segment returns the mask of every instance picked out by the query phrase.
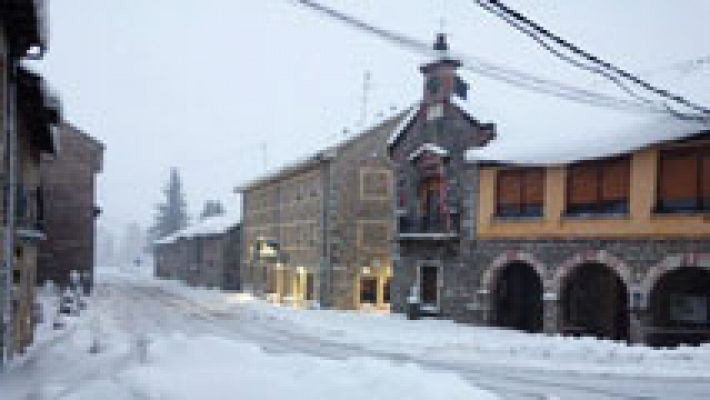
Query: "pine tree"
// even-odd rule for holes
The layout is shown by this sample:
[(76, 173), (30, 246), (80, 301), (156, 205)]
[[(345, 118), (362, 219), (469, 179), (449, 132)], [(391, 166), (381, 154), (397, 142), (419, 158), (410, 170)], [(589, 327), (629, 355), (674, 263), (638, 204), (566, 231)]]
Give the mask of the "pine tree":
[(200, 219), (203, 220), (214, 216), (223, 215), (225, 212), (224, 208), (222, 204), (219, 200), (207, 200), (204, 204), (203, 209), (200, 215)]
[(163, 190), (165, 197), (165, 201), (157, 205), (157, 211), (153, 227), (149, 230), (151, 238), (156, 239), (162, 238), (186, 227), (188, 222), (187, 206), (180, 176), (177, 168), (171, 168), (169, 181)]

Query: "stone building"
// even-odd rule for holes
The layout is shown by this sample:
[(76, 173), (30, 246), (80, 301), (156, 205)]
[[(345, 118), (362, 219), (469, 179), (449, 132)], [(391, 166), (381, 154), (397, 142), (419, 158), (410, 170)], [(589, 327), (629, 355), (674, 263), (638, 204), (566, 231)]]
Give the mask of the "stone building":
[(453, 316), (455, 308), (449, 302), (458, 300), (449, 294), (453, 287), (464, 284), (457, 279), (471, 279), (464, 276), (456, 277), (446, 271), (459, 268), (469, 262), (475, 239), (475, 230), (472, 222), (476, 212), (475, 198), (477, 194), (478, 168), (475, 164), (465, 162), (463, 149), (484, 145), (495, 137), (494, 124), (479, 122), (465, 107), (461, 96), (465, 95), (465, 85), (455, 73), (461, 62), (448, 56), (446, 39), (440, 34), (434, 47), (440, 56), (421, 67), (425, 82), (422, 101), (414, 107), (398, 130), (393, 133), (388, 142), (389, 150), (395, 169), (397, 201), (396, 207), (397, 231), (395, 250), (395, 273), (392, 291), (394, 309), (399, 312), (404, 311), (407, 297), (412, 296), (420, 298), (422, 313)]
[(403, 118), (401, 114), (381, 122), (350, 139), (239, 187), (236, 191), (242, 195), (244, 226), (242, 273), (245, 288), (270, 297), (273, 301), (303, 306), (316, 304), (342, 309), (389, 310), (389, 289), (392, 270), (390, 255), (392, 228), (392, 174), (386, 154), (386, 140)]
[[(33, 340), (35, 288), (38, 241), (44, 237), (42, 226), (42, 206), (39, 170), (40, 157), (44, 153), (55, 154), (57, 149), (54, 127), (59, 119), (59, 102), (49, 94), (42, 78), (20, 66), (21, 59), (42, 57), (46, 48), (44, 1), (17, 0), (0, 3), (0, 125), (3, 129), (0, 141), (3, 150), (2, 175), (2, 185), (11, 189), (4, 191), (2, 206), (3, 233), (7, 231), (9, 221), (14, 222), (14, 229), (10, 228), (10, 236), (3, 234), (0, 255), (3, 259), (0, 277), (0, 316), (2, 320), (0, 332), (0, 347), (3, 351), (2, 362), (17, 352), (22, 352)], [(12, 220), (6, 211), (14, 208), (14, 214)]]
[(481, 167), (478, 203), (476, 260), (483, 270), (477, 288), (484, 313), (480, 317), (490, 323), (528, 330), (582, 334), (663, 345), (676, 343), (710, 341), (710, 226), (707, 215), (710, 205), (710, 129), (708, 125), (708, 130), (694, 134), (669, 135), (668, 139), (644, 144), (638, 149), (599, 155), (595, 158), (562, 162), (553, 159), (536, 163), (494, 162), (495, 154), (477, 154)]
[(43, 159), (41, 163), (41, 178), (44, 203), (44, 217), (46, 237), (40, 247), (37, 281), (40, 285), (49, 280), (63, 287), (70, 283), (69, 275), (72, 270), (79, 272), (86, 289), (90, 289), (93, 284), (95, 241), (95, 219), (100, 212), (96, 204), (96, 175), (102, 171), (104, 145), (95, 139), (65, 121), (60, 125), (61, 151), (57, 157)]
[(189, 285), (228, 290), (240, 290), (240, 277), (239, 272), (241, 227), (237, 219), (228, 215), (221, 215), (208, 218), (173, 234), (154, 243), (155, 267), (155, 273), (156, 277), (183, 281)]
[[(710, 341), (710, 225), (707, 218), (710, 190), (710, 125), (668, 118), (628, 132), (620, 129), (602, 143), (562, 150), (562, 156), (544, 156), (565, 146), (540, 136), (537, 146), (523, 147), (497, 138), (493, 125), (477, 122), (466, 102), (456, 96), (458, 61), (449, 58), (444, 38), (440, 36), (435, 47), (441, 56), (421, 68), (426, 82), (422, 101), (388, 142), (396, 170), (398, 228), (392, 293), (394, 310), (404, 311), (409, 295), (417, 298), (425, 312), (461, 321), (500, 326), (535, 332), (541, 331), (593, 336), (655, 344)], [(610, 127), (621, 126), (614, 120)]]

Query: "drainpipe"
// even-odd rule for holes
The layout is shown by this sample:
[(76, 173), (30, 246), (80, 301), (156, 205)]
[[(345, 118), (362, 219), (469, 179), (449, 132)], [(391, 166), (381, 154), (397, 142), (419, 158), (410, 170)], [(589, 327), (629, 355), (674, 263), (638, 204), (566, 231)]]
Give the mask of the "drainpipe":
[(5, 61), (7, 68), (4, 87), (5, 92), (4, 96), (6, 100), (5, 121), (6, 136), (5, 157), (6, 184), (5, 197), (5, 222), (3, 242), (3, 264), (5, 276), (4, 284), (3, 313), (3, 351), (1, 367), (8, 363), (13, 357), (14, 346), (13, 319), (13, 299), (14, 295), (13, 284), (15, 227), (15, 208), (17, 184), (16, 167), (17, 134), (16, 127), (16, 95), (17, 61), (13, 56), (7, 55)]

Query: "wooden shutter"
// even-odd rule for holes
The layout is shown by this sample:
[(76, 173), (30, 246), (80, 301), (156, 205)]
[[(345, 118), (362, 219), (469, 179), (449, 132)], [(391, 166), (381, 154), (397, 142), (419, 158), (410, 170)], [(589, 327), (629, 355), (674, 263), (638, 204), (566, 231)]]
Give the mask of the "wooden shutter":
[(629, 196), (630, 166), (630, 158), (618, 159), (604, 161), (602, 165), (602, 185), (601, 200), (605, 202), (608, 201), (614, 201), (627, 200)]
[(568, 203), (572, 205), (593, 204), (597, 203), (598, 195), (598, 169), (594, 163), (583, 163), (572, 166), (569, 170), (568, 186)]
[(693, 151), (683, 150), (673, 150), (662, 154), (660, 177), (660, 198), (662, 202), (697, 199), (698, 195), (698, 160), (697, 153)]
[(542, 205), (544, 196), (544, 170), (537, 168), (525, 170), (523, 173), (523, 194), (522, 203), (526, 205)]
[(498, 172), (497, 193), (497, 203), (500, 210), (500, 206), (508, 207), (521, 204), (522, 200), (521, 187), (521, 174), (519, 170), (506, 170)]

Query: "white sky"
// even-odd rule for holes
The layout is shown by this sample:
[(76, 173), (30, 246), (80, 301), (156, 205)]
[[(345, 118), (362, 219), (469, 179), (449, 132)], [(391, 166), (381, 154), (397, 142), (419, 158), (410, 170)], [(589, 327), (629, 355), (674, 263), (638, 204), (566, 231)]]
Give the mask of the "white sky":
[[(50, 0), (50, 52), (38, 66), (62, 97), (66, 119), (106, 143), (105, 168), (99, 182), (99, 203), (104, 208), (103, 222), (110, 225), (135, 221), (148, 225), (171, 166), (180, 167), (192, 215), (198, 213), (205, 199), (221, 199), (230, 211), (239, 207), (231, 188), (263, 171), (261, 144), (268, 143), (268, 165), (270, 169), (321, 147), (359, 119), (363, 71), (371, 70), (370, 117), (395, 105), (400, 109), (419, 99), (421, 80), (418, 68), (423, 58), (294, 6), (288, 0)], [(644, 72), (681, 61), (708, 55), (710, 1), (624, 0), (508, 0), (510, 4), (569, 40), (632, 71)], [(597, 79), (565, 65), (467, 0), (322, 0), (329, 5), (353, 13), (379, 25), (425, 40), (432, 40), (443, 16), (453, 50), (591, 88), (602, 86)], [(566, 135), (584, 109), (574, 105), (567, 106), (463, 72), (471, 87), (470, 95), (483, 120), (499, 123), (499, 136), (517, 134), (534, 145), (535, 135), (524, 135), (520, 128)]]

